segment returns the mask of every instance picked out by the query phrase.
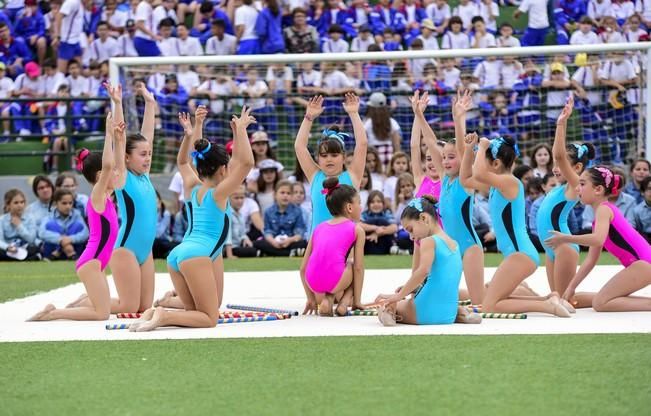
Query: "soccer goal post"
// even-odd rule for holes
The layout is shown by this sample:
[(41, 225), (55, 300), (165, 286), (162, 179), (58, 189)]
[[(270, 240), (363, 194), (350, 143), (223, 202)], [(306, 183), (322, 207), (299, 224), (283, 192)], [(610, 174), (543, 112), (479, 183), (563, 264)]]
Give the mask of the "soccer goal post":
[[(136, 81), (146, 82), (159, 98), (154, 169), (160, 170), (173, 164), (182, 132), (175, 117), (179, 111), (194, 111), (197, 105), (206, 105), (211, 111), (203, 131), (205, 137), (223, 144), (232, 139), (228, 121), (245, 104), (252, 107), (258, 123), (250, 132), (263, 130), (275, 149), (276, 157), (290, 169), (294, 164), (293, 142), (302, 118), (306, 99), (319, 93), (325, 96), (325, 110), (312, 134), (333, 123), (352, 131), (341, 103), (344, 92), (355, 91), (362, 99), (361, 114), (371, 132), (371, 142), (383, 143), (382, 135), (398, 126), (402, 149), (407, 151), (413, 118), (408, 98), (416, 89), (430, 91), (430, 105), (425, 115), (441, 139), (452, 138), (451, 101), (458, 88), (472, 89), (474, 106), (467, 116), (468, 130), (487, 136), (511, 135), (517, 139), (526, 158), (538, 144), (552, 144), (556, 119), (571, 92), (575, 94), (576, 107), (568, 128), (568, 142), (592, 142), (597, 148), (599, 163), (622, 165), (649, 153), (651, 146), (651, 106), (650, 70), (651, 43), (615, 44), (436, 50), (420, 50), (326, 54), (302, 54), (112, 58), (109, 62), (111, 83), (122, 83), (125, 93), (126, 112), (131, 130), (135, 130), (142, 113), (142, 103), (131, 94)], [(369, 103), (370, 94), (381, 91), (386, 100)], [(384, 103), (389, 112), (369, 111)]]

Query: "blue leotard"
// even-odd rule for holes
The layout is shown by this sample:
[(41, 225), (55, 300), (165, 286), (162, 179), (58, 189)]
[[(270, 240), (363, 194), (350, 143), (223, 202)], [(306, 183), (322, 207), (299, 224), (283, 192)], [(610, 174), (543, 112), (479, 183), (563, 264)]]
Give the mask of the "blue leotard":
[[(311, 183), (312, 217), (312, 223), (311, 230), (315, 230), (318, 225), (333, 218), (327, 207), (325, 195), (322, 194), (323, 186), (323, 182), (327, 177), (323, 171), (319, 170), (314, 177)], [(343, 171), (338, 177), (339, 183), (353, 186), (351, 177), (348, 171)]]
[(476, 233), (472, 221), (474, 198), (473, 194), (469, 194), (462, 186), (458, 177), (451, 180), (446, 174), (443, 178), (440, 196), (439, 210), (444, 229), (447, 234), (458, 243), (462, 256), (464, 255), (467, 249), (475, 245), (482, 247), (480, 240)]
[(192, 191), (191, 198), (187, 205), (189, 226), (182, 243), (173, 249), (168, 256), (167, 263), (174, 271), (180, 271), (179, 266), (183, 261), (198, 257), (209, 257), (212, 262), (222, 253), (223, 246), (227, 236), (230, 224), (230, 203), (228, 202), (225, 210), (220, 209), (215, 202), (213, 195), (214, 189), (209, 189), (204, 195), (200, 204), (197, 198), (197, 192), (201, 186), (197, 186)]
[(497, 188), (491, 187), (489, 198), (489, 211), (495, 233), (498, 248), (505, 257), (518, 252), (525, 254), (532, 259), (537, 266), (539, 265), (539, 256), (527, 233), (525, 221), (525, 207), (524, 188), (521, 182), (518, 180), (518, 193), (515, 199), (511, 201), (507, 200), (500, 192)]
[(416, 311), (416, 320), (419, 325), (450, 324), (454, 322), (457, 314), (458, 300), (458, 289), (463, 267), (460, 250), (458, 244), (452, 251), (441, 237), (434, 235), (435, 247), (435, 257), (428, 275), (423, 283), (414, 295), (414, 303)]
[(148, 174), (136, 175), (127, 170), (125, 185), (120, 189), (115, 190), (119, 208), (120, 228), (115, 248), (125, 248), (132, 252), (141, 266), (151, 253), (156, 234), (157, 216), (157, 199), (154, 187)]
[[(537, 233), (548, 257), (553, 261), (555, 258), (555, 253), (551, 248), (544, 244), (545, 240), (552, 236), (550, 231), (558, 231), (567, 234), (571, 234), (568, 224), (568, 217), (579, 199), (571, 200), (566, 198), (567, 183), (554, 188), (546, 195), (541, 204), (537, 213), (536, 218)], [(575, 244), (569, 245), (579, 253), (579, 247)]]

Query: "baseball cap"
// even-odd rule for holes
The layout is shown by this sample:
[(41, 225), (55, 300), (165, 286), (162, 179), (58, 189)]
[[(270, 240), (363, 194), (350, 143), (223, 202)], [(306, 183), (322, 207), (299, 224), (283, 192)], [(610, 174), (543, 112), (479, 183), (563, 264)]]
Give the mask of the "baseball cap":
[(550, 70), (552, 73), (555, 72), (565, 72), (565, 68), (563, 64), (558, 62), (555, 62), (550, 65)]
[(264, 159), (258, 163), (258, 168), (260, 171), (265, 170), (274, 169), (278, 171), (282, 171), (282, 165), (278, 162), (272, 159)]
[(6, 66), (4, 62), (0, 62), (0, 70), (5, 70), (6, 68)]
[(370, 95), (368, 102), (368, 106), (371, 107), (381, 107), (386, 106), (387, 102), (387, 98), (386, 97), (383, 93), (379, 92), (375, 92)]
[(269, 142), (269, 139), (267, 133), (263, 131), (255, 131), (251, 136), (250, 144), (256, 143), (263, 142)]
[(25, 65), (25, 73), (30, 77), (36, 77), (40, 75), (41, 70), (38, 64), (34, 62), (30, 62)]
[(425, 19), (421, 22), (421, 26), (428, 29), (433, 30), (435, 30), (435, 27), (432, 20), (430, 19)]

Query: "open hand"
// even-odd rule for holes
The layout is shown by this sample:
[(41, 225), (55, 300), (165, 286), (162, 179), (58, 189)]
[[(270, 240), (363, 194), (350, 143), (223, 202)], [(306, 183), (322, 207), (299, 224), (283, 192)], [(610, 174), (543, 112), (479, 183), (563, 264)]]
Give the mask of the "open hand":
[(453, 117), (456, 118), (464, 116), (470, 109), (473, 105), (472, 96), (470, 90), (466, 89), (464, 90), (458, 90), (457, 95), (453, 100)]
[(307, 118), (314, 120), (324, 111), (323, 104), (324, 98), (320, 95), (312, 97), (309, 101), (307, 105), (305, 114)]
[(562, 124), (567, 123), (567, 121), (570, 117), (572, 113), (574, 104), (574, 98), (572, 93), (571, 92), (566, 104), (560, 114), (557, 121), (557, 124)]
[(553, 249), (554, 249), (563, 244), (567, 242), (567, 235), (557, 231), (550, 231), (551, 237), (547, 238), (544, 242), (545, 245)]
[(345, 111), (349, 114), (353, 114), (359, 112), (360, 101), (358, 96), (351, 92), (345, 93), (345, 98), (343, 103), (343, 107)]
[(106, 81), (103, 85), (105, 88), (109, 96), (113, 102), (121, 102), (122, 98), (122, 88), (121, 84), (114, 86), (111, 84), (107, 82)]
[(192, 124), (191, 122), (189, 113), (185, 112), (179, 112), (178, 115), (180, 125), (183, 127), (184, 131), (187, 135), (191, 135), (193, 129), (192, 128)]
[(202, 125), (206, 118), (208, 113), (207, 107), (203, 105), (199, 105), (195, 111), (195, 125)]
[(248, 107), (243, 105), (241, 114), (238, 118), (236, 115), (233, 115), (232, 120), (233, 125), (237, 129), (246, 129), (250, 125), (256, 123), (256, 119), (251, 114), (252, 109)]

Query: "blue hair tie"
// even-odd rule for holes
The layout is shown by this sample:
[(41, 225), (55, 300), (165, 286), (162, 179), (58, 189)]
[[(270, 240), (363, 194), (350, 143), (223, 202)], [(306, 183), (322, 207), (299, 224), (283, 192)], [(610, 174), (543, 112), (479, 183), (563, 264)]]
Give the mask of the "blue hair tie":
[(318, 141), (318, 145), (320, 145), (323, 141), (333, 139), (338, 140), (342, 147), (343, 148), (345, 149), (345, 138), (347, 138), (351, 136), (346, 133), (338, 132), (334, 130), (328, 129), (324, 129), (322, 132), (323, 138)]
[(202, 150), (200, 151), (196, 151), (196, 150), (191, 153), (191, 157), (193, 158), (193, 162), (196, 167), (197, 164), (197, 159), (205, 160), (205, 159), (204, 155), (210, 151), (211, 147), (211, 143), (209, 142), (208, 141), (208, 146)]
[(577, 156), (579, 159), (583, 158), (583, 154), (584, 155), (588, 152), (588, 148), (587, 145), (583, 144), (579, 145), (577, 144), (573, 144), (577, 151)]
[(414, 198), (409, 202), (407, 206), (416, 209), (417, 211), (422, 213), (423, 211), (422, 200), (419, 196), (419, 198)]
[[(499, 152), (500, 147), (504, 144), (508, 144), (504, 138), (502, 137), (498, 137), (498, 138), (491, 140), (490, 145), (491, 154), (494, 160), (496, 160)], [(516, 143), (512, 146), (517, 158), (520, 157), (520, 152), (517, 143)]]

